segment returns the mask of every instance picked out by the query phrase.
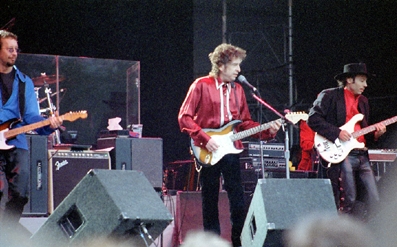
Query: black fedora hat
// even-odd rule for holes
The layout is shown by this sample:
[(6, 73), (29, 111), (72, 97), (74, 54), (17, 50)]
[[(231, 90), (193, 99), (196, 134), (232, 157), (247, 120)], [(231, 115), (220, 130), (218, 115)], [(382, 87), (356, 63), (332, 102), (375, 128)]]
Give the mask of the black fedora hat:
[(340, 80), (349, 77), (354, 76), (360, 74), (365, 75), (368, 77), (373, 76), (369, 74), (367, 70), (366, 65), (365, 63), (352, 63), (344, 65), (343, 73), (341, 73), (337, 75), (334, 77), (336, 80)]

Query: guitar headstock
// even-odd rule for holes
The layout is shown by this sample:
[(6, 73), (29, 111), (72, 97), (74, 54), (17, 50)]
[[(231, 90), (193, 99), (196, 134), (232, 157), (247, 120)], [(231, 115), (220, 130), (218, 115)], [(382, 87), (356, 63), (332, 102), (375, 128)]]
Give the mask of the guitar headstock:
[(298, 123), (301, 120), (307, 121), (308, 117), (308, 114), (304, 112), (290, 112), (285, 115), (285, 118), (294, 124)]
[(83, 119), (87, 118), (88, 114), (87, 115), (87, 111), (83, 110), (81, 111), (75, 112), (71, 112), (67, 113), (62, 116), (64, 120), (71, 121), (71, 122), (76, 120), (80, 118)]

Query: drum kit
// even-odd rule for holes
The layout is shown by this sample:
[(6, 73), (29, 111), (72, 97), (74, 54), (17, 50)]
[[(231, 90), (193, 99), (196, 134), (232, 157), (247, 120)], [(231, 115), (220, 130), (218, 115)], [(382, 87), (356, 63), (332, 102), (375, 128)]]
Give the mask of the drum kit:
[[(53, 115), (57, 109), (53, 102), (51, 98), (57, 94), (66, 92), (66, 89), (61, 89), (53, 93), (49, 85), (51, 84), (55, 84), (66, 79), (62, 76), (50, 75), (46, 75), (46, 73), (41, 73), (41, 76), (32, 78), (33, 83), (37, 101), (37, 106), (41, 115), (45, 117), (48, 117)], [(59, 144), (61, 143), (59, 130), (55, 130), (53, 137), (52, 135), (53, 141), (52, 141), (53, 145)], [(44, 87), (45, 97), (40, 98), (39, 90)], [(41, 104), (47, 102), (47, 106), (41, 108)]]
[[(57, 80), (56, 75), (46, 75), (46, 73), (41, 73), (41, 76), (33, 78), (32, 79), (33, 83), (34, 83), (37, 102), (39, 110), (42, 115), (49, 116), (53, 114), (56, 109), (56, 108), (51, 99), (54, 96), (58, 94), (66, 91), (66, 89), (61, 89), (57, 92), (52, 93), (52, 89), (48, 86), (51, 84), (55, 84), (64, 80), (66, 79), (62, 76), (59, 76)], [(40, 98), (39, 93), (39, 92), (42, 87), (44, 87), (45, 91), (46, 97)], [(45, 102), (47, 102), (47, 107), (43, 108), (41, 108), (40, 104)]]

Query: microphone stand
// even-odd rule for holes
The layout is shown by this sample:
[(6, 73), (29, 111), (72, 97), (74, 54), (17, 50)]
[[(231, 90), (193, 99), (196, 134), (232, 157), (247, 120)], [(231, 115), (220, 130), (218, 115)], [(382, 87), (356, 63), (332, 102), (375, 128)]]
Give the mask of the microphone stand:
[[(281, 118), (283, 131), (285, 132), (285, 149), (284, 156), (286, 167), (286, 178), (288, 179), (290, 178), (289, 163), (290, 154), (289, 147), (289, 137), (288, 128), (285, 128), (285, 117), (270, 105), (263, 100), (257, 95), (256, 95), (254, 91), (250, 92), (254, 98), (263, 105), (265, 106), (272, 111)], [(264, 167), (263, 152), (262, 141), (260, 141), (261, 145), (260, 146), (261, 150), (260, 153), (261, 157), (262, 173), (262, 178), (265, 178)], [(259, 94), (258, 90), (255, 91)]]

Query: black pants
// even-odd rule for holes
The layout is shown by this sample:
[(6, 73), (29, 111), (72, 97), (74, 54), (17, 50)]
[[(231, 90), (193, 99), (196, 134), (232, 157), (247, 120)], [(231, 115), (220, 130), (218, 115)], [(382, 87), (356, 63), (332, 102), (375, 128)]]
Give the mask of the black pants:
[(24, 206), (28, 201), (29, 166), (28, 159), (28, 150), (13, 148), (15, 149), (0, 151), (0, 199), (6, 199), (5, 209), (3, 215), (0, 219), (0, 225), (10, 227), (18, 223), (23, 211)]
[(219, 179), (222, 174), (224, 181), (224, 187), (227, 192), (229, 200), (231, 219), (232, 227), (232, 231), (231, 235), (233, 246), (240, 246), (240, 235), (245, 221), (244, 192), (241, 181), (239, 155), (233, 154), (228, 154), (221, 159), (217, 164), (210, 167), (202, 167), (200, 180), (202, 188), (202, 201), (203, 223), (204, 230), (213, 232), (220, 234), (221, 232), (219, 218), (219, 212), (218, 205), (220, 185)]

